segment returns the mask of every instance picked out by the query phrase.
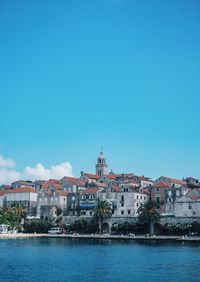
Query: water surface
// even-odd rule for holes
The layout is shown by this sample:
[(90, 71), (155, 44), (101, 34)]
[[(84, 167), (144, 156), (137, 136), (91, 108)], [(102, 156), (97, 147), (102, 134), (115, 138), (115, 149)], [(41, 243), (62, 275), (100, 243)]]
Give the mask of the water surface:
[(38, 238), (36, 239), (19, 239), (15, 240), (11, 239), (0, 240), (0, 281), (44, 281), (95, 282), (109, 281), (118, 282), (145, 281), (200, 281), (200, 243), (166, 243), (125, 241), (77, 240), (57, 238)]

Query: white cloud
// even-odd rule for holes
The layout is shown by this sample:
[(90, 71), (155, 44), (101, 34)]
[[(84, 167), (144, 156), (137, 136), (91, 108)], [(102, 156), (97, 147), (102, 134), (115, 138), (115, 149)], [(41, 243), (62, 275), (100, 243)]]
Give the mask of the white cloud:
[(11, 159), (5, 159), (1, 154), (0, 156), (0, 167), (7, 168), (7, 167), (10, 168), (15, 166), (15, 161)]
[(45, 168), (42, 164), (38, 163), (35, 167), (29, 167), (31, 166), (26, 167), (23, 173), (23, 177), (27, 179), (33, 180), (37, 179), (41, 179), (46, 180), (50, 178), (60, 179), (61, 178), (64, 176), (72, 176), (72, 167), (70, 163), (69, 162), (65, 162), (51, 167), (49, 168)]
[(11, 159), (7, 159), (3, 158), (0, 154), (0, 184), (9, 184), (15, 181), (20, 179), (29, 180), (33, 180), (40, 179), (47, 180), (51, 178), (60, 179), (64, 176), (73, 176), (72, 171), (72, 167), (70, 163), (69, 162), (65, 162), (49, 167), (51, 168), (46, 168), (41, 164), (39, 163), (34, 167), (27, 166), (24, 170), (23, 172), (20, 172), (11, 168), (15, 166), (15, 161)]
[(15, 170), (10, 170), (5, 168), (1, 168), (0, 171), (0, 183), (4, 184), (8, 184), (12, 183), (12, 182), (20, 179), (21, 178), (21, 174)]

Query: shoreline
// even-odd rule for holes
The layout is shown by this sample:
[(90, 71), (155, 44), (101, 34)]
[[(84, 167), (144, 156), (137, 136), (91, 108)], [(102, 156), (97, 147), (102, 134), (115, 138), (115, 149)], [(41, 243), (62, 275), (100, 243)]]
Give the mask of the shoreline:
[(19, 233), (15, 234), (0, 234), (0, 239), (26, 239), (47, 238), (53, 238), (74, 239), (90, 239), (111, 240), (119, 240), (140, 241), (176, 241), (186, 242), (184, 241), (191, 242), (200, 242), (200, 236), (198, 237), (178, 236), (160, 236), (146, 237), (143, 235), (134, 236), (122, 235), (112, 235), (106, 234), (102, 235), (96, 234), (65, 234), (57, 235), (59, 234), (54, 235), (46, 234), (26, 233)]

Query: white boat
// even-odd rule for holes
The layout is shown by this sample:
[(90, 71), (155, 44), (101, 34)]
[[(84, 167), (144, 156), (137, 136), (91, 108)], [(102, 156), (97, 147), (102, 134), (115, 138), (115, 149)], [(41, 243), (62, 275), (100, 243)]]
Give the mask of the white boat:
[(2, 224), (0, 226), (0, 234), (8, 234), (8, 227), (10, 226)]

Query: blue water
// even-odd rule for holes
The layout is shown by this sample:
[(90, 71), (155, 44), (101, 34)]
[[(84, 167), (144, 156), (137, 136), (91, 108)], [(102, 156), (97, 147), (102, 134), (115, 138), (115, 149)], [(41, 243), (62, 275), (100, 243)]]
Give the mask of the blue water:
[(200, 281), (200, 244), (166, 243), (161, 244), (156, 242), (142, 243), (122, 241), (101, 241), (75, 240), (56, 238), (49, 238), (47, 239), (34, 239), (0, 240), (0, 281), (47, 281), (92, 282), (111, 281), (118, 282), (141, 281)]

